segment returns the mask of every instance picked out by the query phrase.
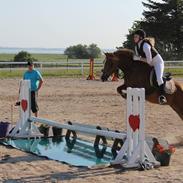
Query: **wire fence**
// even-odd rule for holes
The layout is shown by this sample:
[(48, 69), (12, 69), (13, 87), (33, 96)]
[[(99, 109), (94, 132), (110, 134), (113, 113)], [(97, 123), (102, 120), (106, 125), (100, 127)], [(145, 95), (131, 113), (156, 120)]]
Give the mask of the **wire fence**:
[[(75, 61), (61, 62), (63, 61), (57, 62), (36, 62), (34, 63), (35, 67), (39, 69), (40, 71), (49, 70), (68, 70), (66, 71), (73, 70), (79, 70), (82, 75), (83, 75), (86, 70), (89, 70), (90, 64), (89, 65), (89, 60), (83, 60), (79, 61)], [(9, 62), (5, 61), (7, 62), (0, 62), (0, 71), (4, 70), (5, 71), (11, 71), (9, 72), (16, 70), (26, 70), (27, 68), (27, 62)], [(183, 69), (183, 61), (165, 61), (165, 68), (170, 69)], [(94, 69), (97, 70), (102, 69), (103, 67), (103, 62), (102, 60), (100, 61), (94, 61)]]
[[(87, 69), (88, 72), (90, 66), (89, 61), (83, 60), (85, 61), (79, 61), (59, 62), (34, 62), (34, 66), (41, 71), (48, 70), (64, 70), (69, 71), (76, 70), (80, 71), (81, 74), (84, 75), (84, 73)], [(0, 62), (0, 71), (9, 71), (22, 70), (26, 70), (27, 68), (27, 62)], [(103, 66), (103, 61), (95, 61), (94, 65), (95, 69), (101, 69)]]

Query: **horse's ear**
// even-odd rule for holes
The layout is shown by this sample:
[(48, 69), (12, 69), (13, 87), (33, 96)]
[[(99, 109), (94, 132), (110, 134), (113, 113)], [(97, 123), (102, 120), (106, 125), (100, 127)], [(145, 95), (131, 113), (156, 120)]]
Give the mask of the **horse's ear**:
[(110, 57), (114, 57), (114, 53), (108, 53), (109, 58)]
[(111, 58), (115, 55), (112, 53), (107, 52), (105, 53), (104, 53), (106, 57)]

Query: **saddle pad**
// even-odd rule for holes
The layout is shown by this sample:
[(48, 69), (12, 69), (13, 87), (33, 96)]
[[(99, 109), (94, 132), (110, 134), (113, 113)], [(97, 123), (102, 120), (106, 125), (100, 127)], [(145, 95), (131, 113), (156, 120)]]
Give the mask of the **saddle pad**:
[(172, 79), (168, 81), (166, 81), (164, 89), (165, 91), (165, 93), (169, 94), (173, 94), (176, 90), (176, 88), (175, 83), (173, 79)]

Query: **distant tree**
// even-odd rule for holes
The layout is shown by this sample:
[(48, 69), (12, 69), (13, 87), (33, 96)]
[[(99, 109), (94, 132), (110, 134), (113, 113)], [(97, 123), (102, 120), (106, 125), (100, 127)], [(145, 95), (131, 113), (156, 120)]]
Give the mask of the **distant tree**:
[(164, 0), (160, 3), (151, 0), (147, 0), (148, 2), (143, 4), (148, 10), (144, 11), (143, 14), (145, 18), (144, 21), (141, 22), (141, 26), (145, 29), (146, 29), (148, 33), (155, 37), (156, 41), (157, 39), (159, 49), (163, 52), (165, 56), (170, 58), (171, 57), (174, 59), (182, 59), (183, 57), (183, 0)]
[(98, 48), (96, 44), (90, 44), (87, 49), (88, 54), (90, 58), (97, 58), (101, 56), (101, 52), (100, 48)]
[(14, 60), (14, 62), (24, 62), (33, 61), (37, 61), (37, 59), (33, 58), (30, 53), (29, 53), (25, 51), (23, 51), (19, 52), (19, 53), (15, 55)]
[(68, 56), (68, 58), (86, 59), (89, 58), (97, 58), (101, 55), (101, 51), (100, 48), (98, 48), (96, 44), (92, 44), (88, 46), (87, 45), (83, 45), (79, 44), (77, 45), (68, 47), (64, 52), (64, 54)]
[(135, 21), (132, 26), (133, 27), (129, 29), (129, 34), (126, 35), (127, 39), (124, 43), (123, 41), (123, 46), (121, 47), (125, 48), (134, 49), (133, 34), (134, 31), (141, 28), (140, 21)]
[(131, 29), (129, 29), (129, 33), (127, 36), (127, 40), (123, 43), (123, 47), (132, 48), (133, 44), (132, 39), (132, 32), (139, 28), (143, 29), (147, 32), (147, 36), (154, 37), (155, 39), (155, 44), (157, 48), (161, 54), (165, 59), (183, 59), (183, 0), (162, 0), (162, 2), (158, 2), (154, 0), (148, 0), (145, 2), (143, 2), (143, 6), (146, 8), (143, 12), (143, 16), (144, 16), (143, 20), (134, 22), (134, 23)]

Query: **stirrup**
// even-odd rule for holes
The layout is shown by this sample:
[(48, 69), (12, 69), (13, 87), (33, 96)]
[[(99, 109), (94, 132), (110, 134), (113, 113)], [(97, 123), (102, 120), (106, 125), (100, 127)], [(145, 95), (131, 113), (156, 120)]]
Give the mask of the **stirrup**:
[(159, 98), (159, 104), (162, 105), (163, 105), (167, 103), (167, 100), (165, 96), (164, 95), (160, 95)]

